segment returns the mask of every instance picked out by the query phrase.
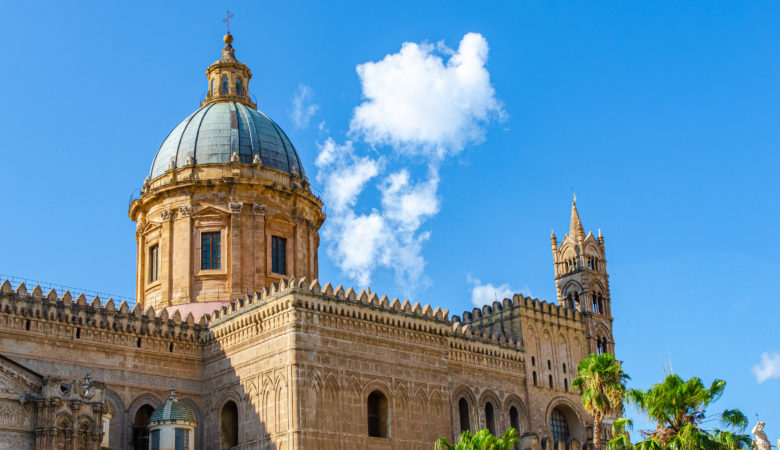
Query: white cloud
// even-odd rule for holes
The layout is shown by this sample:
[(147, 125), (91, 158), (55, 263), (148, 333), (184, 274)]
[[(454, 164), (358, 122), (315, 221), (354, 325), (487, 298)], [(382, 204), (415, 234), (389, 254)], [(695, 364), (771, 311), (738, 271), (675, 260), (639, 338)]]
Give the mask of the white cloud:
[[(362, 85), (364, 101), (355, 108), (350, 127), (351, 132), (360, 136), (370, 144), (389, 144), (399, 151), (433, 156), (438, 158), (461, 151), (468, 144), (481, 142), (484, 138), (484, 125), (493, 117), (505, 117), (501, 101), (497, 100), (486, 68), (488, 45), (484, 37), (476, 33), (468, 33), (462, 39), (456, 52), (441, 44), (435, 45), (404, 42), (399, 53), (387, 55), (380, 61), (366, 63), (356, 66)], [(450, 57), (445, 63), (442, 54)]]
[(363, 190), (367, 182), (378, 174), (382, 162), (368, 157), (363, 157), (355, 155), (352, 142), (348, 141), (342, 145), (337, 144), (333, 139), (329, 138), (323, 144), (319, 145), (320, 151), (315, 161), (316, 166), (321, 169), (317, 177), (318, 181), (324, 183), (325, 195), (328, 207), (333, 209), (336, 214), (341, 213), (354, 206), (358, 196)]
[(297, 91), (292, 100), (291, 108), (289, 114), (295, 126), (299, 128), (304, 128), (308, 127), (310, 121), (318, 109), (319, 105), (312, 103), (313, 91), (308, 85), (300, 84)]
[(530, 298), (531, 292), (527, 286), (520, 290), (516, 290), (510, 287), (509, 283), (504, 283), (499, 285), (495, 285), (488, 283), (483, 284), (479, 279), (473, 277), (469, 274), (467, 278), (468, 283), (472, 284), (471, 295), (471, 302), (477, 307), (481, 307), (485, 305), (491, 304), (495, 301), (501, 301), (506, 298), (512, 298), (515, 293), (520, 293)]
[[(324, 187), (328, 216), (323, 232), (329, 255), (342, 272), (362, 286), (368, 286), (376, 269), (393, 269), (398, 286), (409, 296), (430, 282), (424, 274), (426, 262), (423, 256), (423, 245), (431, 236), (431, 231), (422, 229), (425, 222), (440, 211), (439, 166), (446, 156), (456, 154), (469, 144), (483, 141), (486, 124), (494, 117), (504, 117), (501, 103), (497, 100), (486, 69), (487, 43), (480, 34), (471, 33), (464, 36), (457, 51), (439, 45), (404, 43), (399, 53), (387, 55), (380, 61), (357, 65), (364, 101), (355, 108), (348, 133), (352, 139), (340, 144), (329, 137), (319, 147), (317, 180)], [(359, 200), (373, 179), (381, 202), (366, 212), (359, 212)], [(415, 176), (414, 164), (422, 164), (422, 175)], [(319, 131), (328, 130), (323, 121)]]
[(761, 356), (761, 362), (751, 368), (751, 371), (754, 375), (758, 383), (762, 383), (770, 379), (776, 379), (780, 380), (780, 353), (774, 352), (770, 353), (765, 351)]
[(437, 192), (439, 179), (435, 169), (430, 169), (428, 179), (414, 184), (410, 179), (410, 175), (408, 169), (403, 169), (389, 175), (381, 186), (383, 211), (388, 219), (398, 224), (402, 231), (412, 231), (417, 230), (425, 219), (431, 217), (439, 212), (439, 203)]
[(347, 276), (357, 281), (360, 286), (368, 286), (370, 282), (372, 273), (377, 265), (386, 264), (389, 260), (393, 237), (383, 217), (375, 210), (366, 215), (359, 215), (349, 211), (344, 214), (334, 218), (334, 224), (325, 229), (324, 235), (335, 244), (329, 249), (331, 257), (338, 262), (340, 268)]

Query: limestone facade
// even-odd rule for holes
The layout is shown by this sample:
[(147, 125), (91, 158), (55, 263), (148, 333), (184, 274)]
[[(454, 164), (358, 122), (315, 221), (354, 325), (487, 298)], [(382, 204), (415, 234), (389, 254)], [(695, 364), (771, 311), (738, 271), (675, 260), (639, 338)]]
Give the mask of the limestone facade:
[[(586, 330), (590, 314), (516, 295), (483, 310), (488, 316), (466, 313), (462, 319), (443, 310), (368, 293), (291, 278), (194, 321), (194, 317), (147, 310), (93, 300), (49, 293), (3, 284), (0, 299), (0, 342), (5, 354), (18, 364), (49, 376), (72, 377), (88, 373), (105, 383), (105, 398), (113, 414), (108, 433), (110, 448), (133, 448), (135, 427), (144, 407), (154, 409), (162, 403), (172, 385), (198, 419), (195, 448), (221, 448), (228, 438), (237, 448), (428, 448), (440, 435), (455, 438), (461, 430), (461, 399), (466, 400), (468, 428), (475, 430), (489, 426), (499, 433), (514, 424), (527, 441), (553, 448), (549, 422), (555, 408), (566, 417), (572, 442), (587, 443), (589, 420), (576, 393), (567, 392), (578, 360), (589, 352)], [(386, 437), (367, 436), (368, 397), (378, 390), (387, 400)], [(487, 329), (478, 325), (503, 313), (527, 330), (523, 337)], [(225, 408), (236, 408), (235, 436), (225, 422)]]
[[(552, 238), (558, 304), (517, 296), (452, 317), (447, 310), (318, 282), (318, 231), (325, 219), (322, 202), (314, 195), (291, 143), (273, 121), (254, 109), (246, 91), (251, 73), (235, 59), (228, 34), (222, 58), (207, 70), (210, 92), (202, 107), (178, 126), (161, 147), (139, 197), (130, 204), (129, 215), (136, 222), (137, 260), (136, 304), (55, 292), (3, 282), (0, 294), (0, 448), (94, 448), (137, 449), (149, 447), (149, 418), (175, 388), (176, 396), (195, 415), (194, 449), (429, 449), (440, 436), (455, 440), (462, 430), (490, 429), (499, 435), (511, 425), (520, 431), (523, 449), (581, 449), (589, 445), (592, 420), (570, 388), (579, 361), (592, 352), (614, 351), (610, 298), (603, 236), (586, 235), (574, 202), (569, 232), (560, 244)], [(223, 92), (212, 85), (225, 76), (230, 86)], [(205, 264), (210, 254), (219, 254), (218, 265)], [(60, 380), (86, 379), (68, 388)], [(204, 251), (204, 245), (220, 245), (218, 253)], [(193, 122), (198, 124), (191, 136), (186, 129)]]
[[(318, 278), (318, 263), (319, 229), (325, 218), (320, 200), (312, 194), (305, 179), (259, 164), (234, 162), (226, 164), (194, 165), (173, 169), (146, 184), (139, 199), (134, 200), (130, 207), (130, 216), (136, 223), (137, 256), (136, 297), (141, 306), (158, 308), (185, 303), (230, 300), (236, 296), (253, 292), (289, 276)], [(219, 233), (221, 238), (221, 263), (218, 269), (201, 269), (202, 233)], [(272, 236), (282, 237), (287, 240), (286, 274), (272, 272)], [(157, 251), (155, 276), (151, 277), (152, 251)]]

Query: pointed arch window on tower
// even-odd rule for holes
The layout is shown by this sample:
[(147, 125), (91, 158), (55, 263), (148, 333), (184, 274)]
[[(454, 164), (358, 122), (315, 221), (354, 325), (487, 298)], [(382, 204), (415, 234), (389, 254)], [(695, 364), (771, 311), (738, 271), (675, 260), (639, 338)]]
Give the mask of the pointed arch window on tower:
[(598, 302), (597, 295), (594, 294), (592, 301), (592, 307), (593, 313), (600, 313), (599, 307), (598, 306)]
[(229, 92), (229, 81), (227, 76), (223, 76), (221, 80), (221, 94), (228, 94)]
[(236, 84), (235, 89), (237, 97), (238, 96), (244, 96), (243, 91), (242, 81), (239, 77), (237, 80), (236, 78)]
[(604, 310), (603, 297), (601, 293), (599, 293), (598, 296), (598, 308), (600, 313), (603, 314), (604, 314)]

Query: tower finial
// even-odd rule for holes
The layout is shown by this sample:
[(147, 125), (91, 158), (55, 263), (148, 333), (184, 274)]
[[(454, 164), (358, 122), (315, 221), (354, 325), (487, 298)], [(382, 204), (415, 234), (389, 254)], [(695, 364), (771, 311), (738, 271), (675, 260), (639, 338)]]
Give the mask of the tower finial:
[(573, 193), (573, 199), (572, 203), (575, 204), (576, 204), (576, 199), (577, 201), (576, 194), (577, 193)]
[(223, 19), (223, 23), (227, 24), (226, 25), (227, 36), (228, 35), (230, 35), (229, 25), (230, 21), (234, 16), (230, 11), (231, 10), (227, 10), (225, 19)]

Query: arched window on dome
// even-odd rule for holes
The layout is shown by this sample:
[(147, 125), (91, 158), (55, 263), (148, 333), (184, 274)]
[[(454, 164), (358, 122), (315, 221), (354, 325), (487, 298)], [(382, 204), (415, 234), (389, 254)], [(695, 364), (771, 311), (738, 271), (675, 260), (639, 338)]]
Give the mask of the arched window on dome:
[(243, 92), (242, 80), (239, 78), (237, 79), (236, 80), (235, 91), (237, 96), (242, 96), (244, 95)]
[(221, 94), (228, 94), (229, 92), (229, 81), (227, 76), (223, 76), (221, 80)]
[(216, 95), (217, 88), (216, 79), (212, 79), (211, 82), (210, 95)]

